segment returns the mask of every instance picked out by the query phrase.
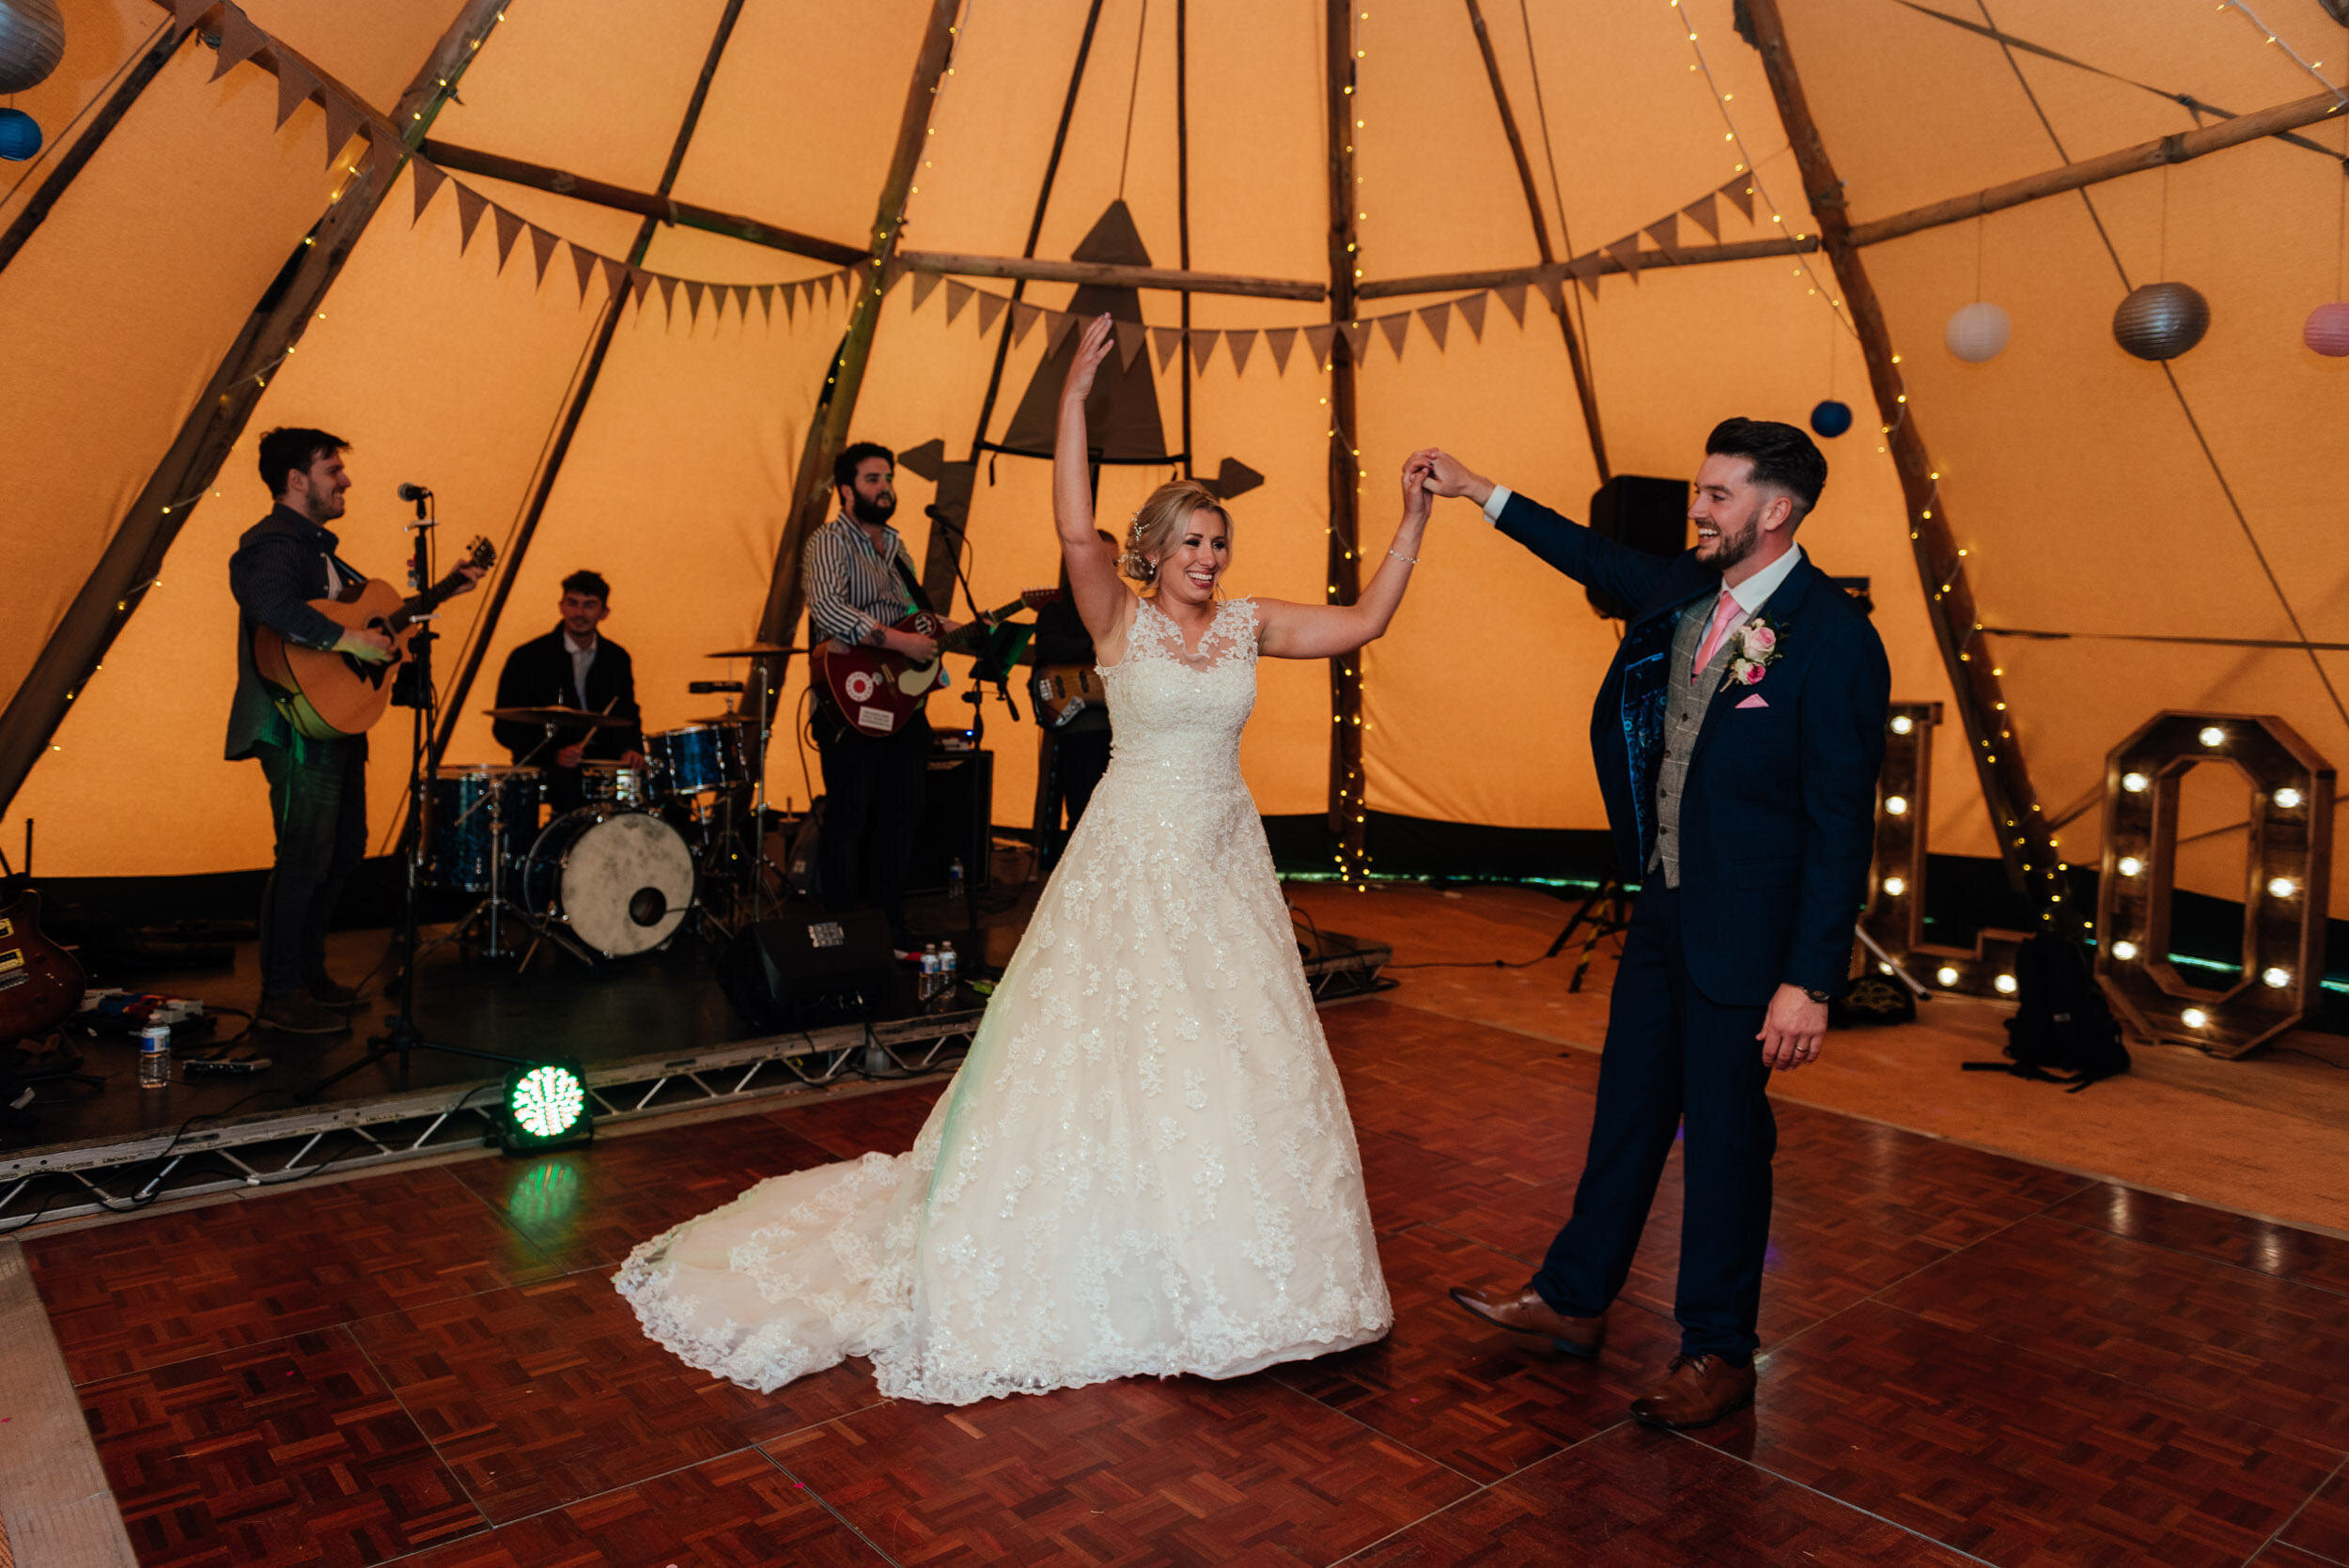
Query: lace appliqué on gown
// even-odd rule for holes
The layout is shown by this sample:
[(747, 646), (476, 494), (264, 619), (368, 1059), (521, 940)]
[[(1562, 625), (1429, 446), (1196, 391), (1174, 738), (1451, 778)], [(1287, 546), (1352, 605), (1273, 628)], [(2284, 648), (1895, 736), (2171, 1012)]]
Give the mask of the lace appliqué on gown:
[(1103, 670), (1113, 723), (1113, 757), (1043, 895), (961, 1068), (910, 1151), (780, 1175), (637, 1248), (614, 1280), (651, 1335), (691, 1364), (764, 1391), (852, 1356), (870, 1356), (883, 1394), (951, 1405), (1139, 1374), (1229, 1376), (1373, 1341), (1392, 1325), (1351, 1123), (1305, 982), (1259, 817), (1238, 772), (1238, 738), (1254, 701), (1257, 621), (1251, 601), (1221, 603), (1197, 649), (1147, 600), (1137, 608), (1125, 659)]

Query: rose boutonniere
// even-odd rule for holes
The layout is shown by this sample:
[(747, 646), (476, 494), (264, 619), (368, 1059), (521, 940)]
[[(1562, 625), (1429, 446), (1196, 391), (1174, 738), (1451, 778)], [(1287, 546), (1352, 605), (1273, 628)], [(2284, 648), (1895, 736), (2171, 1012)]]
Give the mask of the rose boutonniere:
[(1768, 666), (1781, 656), (1779, 629), (1767, 620), (1758, 615), (1745, 622), (1732, 636), (1732, 657), (1727, 673), (1727, 684), (1749, 687), (1760, 684)]

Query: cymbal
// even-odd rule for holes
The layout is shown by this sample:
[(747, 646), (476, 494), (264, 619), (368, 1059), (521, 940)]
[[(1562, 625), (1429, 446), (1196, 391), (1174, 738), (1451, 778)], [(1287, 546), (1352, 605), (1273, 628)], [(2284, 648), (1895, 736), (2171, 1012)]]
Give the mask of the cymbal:
[(739, 647), (708, 653), (705, 657), (714, 659), (774, 657), (807, 652), (804, 648), (757, 642)]
[(587, 728), (622, 726), (633, 722), (630, 718), (563, 706), (520, 706), (483, 710), (495, 720), (556, 726)]
[(729, 724), (749, 724), (756, 722), (756, 715), (745, 712), (738, 712), (707, 716), (689, 720), (689, 723), (700, 725)]

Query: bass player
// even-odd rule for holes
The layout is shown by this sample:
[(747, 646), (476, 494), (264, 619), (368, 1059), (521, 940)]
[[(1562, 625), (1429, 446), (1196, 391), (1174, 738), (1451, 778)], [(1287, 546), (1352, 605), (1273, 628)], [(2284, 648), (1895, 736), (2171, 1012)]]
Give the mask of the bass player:
[[(259, 917), (262, 988), (257, 1025), (286, 1033), (332, 1034), (349, 1028), (340, 1011), (357, 1003), (357, 994), (331, 979), (324, 967), (324, 938), (341, 888), (365, 853), (366, 836), (365, 733), (320, 739), (300, 734), (280, 709), (256, 661), (255, 631), (266, 626), (293, 645), (338, 652), (369, 662), (386, 662), (396, 651), (389, 636), (369, 629), (346, 630), (312, 605), (311, 600), (341, 597), (366, 578), (336, 558), (337, 537), (325, 525), (343, 516), (350, 480), (342, 457), (350, 443), (319, 428), (282, 427), (266, 433), (259, 443), (259, 471), (275, 503), (270, 514), (242, 536), (229, 564), (230, 587), (240, 610), (237, 684), (225, 748), (227, 759), (257, 758), (268, 783), (275, 835), (273, 862)], [(471, 564), (459, 568), (461, 593), (475, 586), (484, 569)]]

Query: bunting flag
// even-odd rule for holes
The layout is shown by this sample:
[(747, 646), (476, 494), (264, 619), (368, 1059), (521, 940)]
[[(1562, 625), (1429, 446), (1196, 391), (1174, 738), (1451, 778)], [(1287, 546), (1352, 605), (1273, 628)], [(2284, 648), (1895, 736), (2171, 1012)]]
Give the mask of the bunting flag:
[(608, 294), (615, 308), (624, 307), (629, 302), (633, 280), (626, 264), (615, 259), (607, 257), (598, 257), (604, 272)]
[(1728, 197), (1750, 222), (1753, 220), (1755, 211), (1753, 180), (1751, 175), (1740, 173), (1719, 188), (1718, 194)]
[(1339, 324), (1339, 334), (1346, 343), (1353, 364), (1359, 367), (1365, 365), (1372, 326), (1369, 322), (1358, 319)]
[(501, 273), (524, 225), (524, 222), (520, 216), (501, 207), (492, 205), (491, 210), (498, 253), (498, 269)]
[(746, 327), (753, 296), (752, 287), (744, 284), (736, 284), (732, 290), (736, 304), (739, 323)]
[(1114, 323), (1113, 330), (1119, 356), (1121, 370), (1129, 372), (1137, 355), (1145, 345), (1147, 335), (1145, 329), (1141, 322), (1121, 320)]
[(1563, 293), (1564, 283), (1562, 275), (1546, 272), (1535, 280), (1534, 286), (1549, 304), (1555, 314), (1563, 318), (1566, 314), (1566, 305)]
[(435, 165), (419, 157), (411, 159), (412, 177), (414, 188), (414, 211), (412, 217), (412, 225), (420, 220), (424, 211), (447, 178), (444, 172)]
[(287, 58), (279, 62), (277, 72), (278, 106), (275, 126), (281, 130), (299, 107), (319, 89), (317, 80), (296, 60)]
[(1605, 254), (1618, 263), (1624, 272), (1637, 284), (1642, 260), (1638, 245), (1638, 237), (1636, 233), (1603, 247)]
[(1378, 326), (1383, 329), (1393, 354), (1399, 363), (1402, 356), (1410, 318), (1408, 313), (1400, 313), (1377, 318)]
[(1004, 312), (1010, 303), (1006, 297), (984, 290), (978, 297), (978, 331), (983, 337), (990, 331), (996, 319)]
[(1421, 308), (1417, 313), (1427, 332), (1440, 351), (1445, 347), (1451, 306), (1449, 303)]
[(1193, 373), (1203, 375), (1221, 339), (1221, 333), (1213, 329), (1192, 329), (1188, 334), (1193, 365)]
[(594, 271), (599, 258), (596, 254), (566, 241), (568, 246), (575, 272), (579, 303), (583, 304), (587, 296)]
[(1328, 367), (1331, 363), (1331, 353), (1337, 330), (1335, 322), (1312, 326), (1302, 330), (1307, 345), (1314, 357), (1314, 365), (1317, 369)]
[(1258, 338), (1257, 333), (1253, 331), (1233, 331), (1227, 333), (1227, 347), (1236, 375), (1244, 373), (1245, 365)]
[(555, 248), (559, 241), (557, 236), (534, 225), (528, 225), (527, 228), (535, 259), (536, 286), (541, 287)]
[(674, 321), (674, 299), (679, 280), (668, 274), (653, 274), (661, 288), (664, 303), (664, 318), (670, 322)]
[(698, 326), (698, 309), (704, 294), (704, 286), (699, 280), (684, 280), (683, 285), (689, 303), (689, 324)]
[(1046, 351), (1048, 357), (1057, 353), (1076, 323), (1077, 318), (1071, 314), (1060, 312), (1048, 312), (1049, 318), (1046, 330)]
[(1294, 328), (1266, 329), (1264, 336), (1273, 357), (1277, 374), (1283, 374), (1298, 335), (1298, 329)]
[(913, 276), (910, 308), (915, 311), (919, 310), (942, 280), (940, 274), (932, 272), (916, 272)]
[(1511, 284), (1494, 291), (1519, 327), (1523, 327), (1527, 287), (1523, 284)]
[(771, 326), (772, 315), (776, 291), (775, 286), (771, 284), (765, 284), (757, 287), (756, 290), (767, 323)]
[[(792, 285), (784, 284), (770, 286), (771, 293), (780, 299), (786, 314), (786, 327), (794, 323), (797, 302), (797, 290)], [(771, 321), (771, 300), (769, 314)]]
[(366, 117), (358, 107), (336, 92), (321, 92), (321, 104), (324, 114), (326, 142), (325, 163), (331, 169), (341, 150), (366, 123)]
[(1601, 276), (1604, 270), (1602, 258), (1595, 252), (1575, 258), (1567, 263), (1567, 270), (1595, 300), (1598, 297)]
[(1461, 297), (1453, 303), (1469, 325), (1474, 341), (1481, 342), (1487, 295), (1480, 292)]
[(1010, 340), (1011, 346), (1018, 347), (1037, 323), (1045, 313), (1038, 307), (1020, 300), (1013, 300), (1010, 305), (1011, 318)]
[(1708, 193), (1706, 195), (1682, 209), (1681, 213), (1690, 219), (1717, 243), (1719, 239), (1719, 220), (1718, 209), (1719, 193)]
[(459, 181), (456, 187), (456, 196), (461, 227), (460, 255), (467, 250), (481, 220), (490, 205), (488, 199)]
[[(962, 310), (968, 307), (977, 291), (967, 285), (951, 279), (946, 282), (946, 299), (945, 324), (951, 326)], [(827, 281), (826, 295), (829, 300), (829, 286)]]
[(1182, 345), (1183, 333), (1179, 328), (1156, 328), (1150, 330), (1159, 370), (1163, 373), (1168, 369)]
[[(256, 26), (241, 8), (232, 3), (223, 6), (216, 59), (210, 81), (217, 81), (270, 43), (268, 37)], [(323, 96), (330, 114), (336, 94), (328, 93)]]
[(1660, 252), (1669, 259), (1677, 264), (1679, 257), (1678, 214), (1674, 212), (1667, 215), (1654, 224), (1647, 225), (1643, 231), (1652, 239)]

